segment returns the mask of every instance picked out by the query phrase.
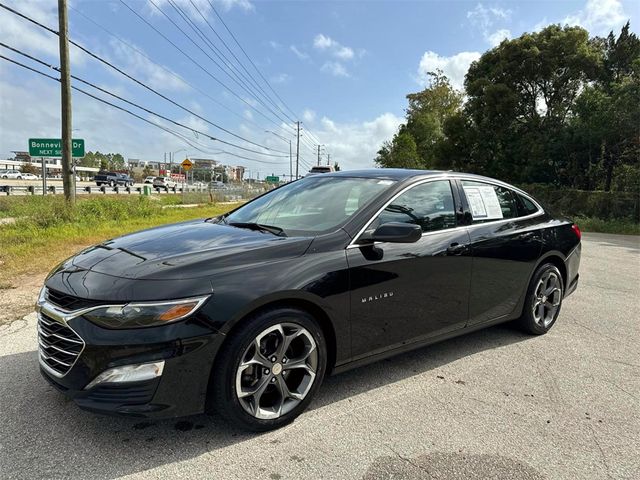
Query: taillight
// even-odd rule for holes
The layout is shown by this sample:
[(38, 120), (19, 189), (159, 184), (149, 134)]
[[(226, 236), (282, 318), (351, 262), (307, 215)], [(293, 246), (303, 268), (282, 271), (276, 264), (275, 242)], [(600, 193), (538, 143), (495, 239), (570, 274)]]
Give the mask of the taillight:
[(579, 241), (580, 239), (581, 241), (581, 231), (578, 225), (577, 224), (573, 224), (572, 227), (572, 229), (576, 235)]

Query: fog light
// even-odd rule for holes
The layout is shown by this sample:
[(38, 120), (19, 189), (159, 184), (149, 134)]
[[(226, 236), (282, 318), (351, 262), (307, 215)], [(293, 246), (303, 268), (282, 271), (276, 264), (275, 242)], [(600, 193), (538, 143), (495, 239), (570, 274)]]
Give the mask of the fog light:
[(157, 362), (133, 365), (128, 365), (112, 368), (105, 371), (100, 374), (84, 388), (86, 390), (90, 389), (99, 384), (106, 383), (112, 383), (135, 382), (149, 380), (161, 376), (163, 372), (165, 360)]

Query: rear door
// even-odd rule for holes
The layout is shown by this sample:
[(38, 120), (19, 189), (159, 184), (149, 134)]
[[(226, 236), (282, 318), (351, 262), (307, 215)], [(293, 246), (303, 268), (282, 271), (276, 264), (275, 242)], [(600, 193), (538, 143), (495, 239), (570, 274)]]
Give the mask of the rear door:
[(459, 181), (463, 201), (467, 210), (471, 215), (471, 223), (469, 231), (473, 262), (469, 303), (469, 326), (513, 315), (521, 297), (527, 287), (531, 273), (540, 254), (542, 243), (541, 231), (537, 228), (541, 212), (535, 204), (527, 199), (529, 210), (523, 204), (523, 197), (507, 187), (488, 182), (463, 179)]
[(460, 328), (466, 325), (471, 267), (468, 233), (466, 227), (459, 225), (456, 205), (457, 193), (447, 178), (417, 183), (398, 195), (373, 219), (366, 232), (372, 231), (381, 224), (389, 222), (403, 222), (421, 225), (423, 232), (422, 238), (417, 243), (392, 243), (382, 242), (366, 246), (351, 245), (347, 250), (350, 275), (352, 337), (352, 352), (355, 359)]

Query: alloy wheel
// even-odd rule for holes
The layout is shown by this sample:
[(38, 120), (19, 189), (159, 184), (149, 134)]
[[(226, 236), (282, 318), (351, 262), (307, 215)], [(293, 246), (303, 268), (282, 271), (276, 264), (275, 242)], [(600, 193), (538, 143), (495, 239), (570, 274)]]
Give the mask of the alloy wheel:
[(258, 419), (276, 419), (290, 412), (304, 400), (314, 383), (318, 367), (318, 349), (312, 334), (302, 326), (294, 323), (280, 323), (263, 330), (243, 352), (236, 374), (236, 394), (240, 404), (246, 412)]
[(532, 314), (535, 322), (539, 325), (546, 328), (553, 322), (559, 310), (562, 298), (562, 288), (560, 279), (556, 273), (552, 271), (548, 271), (542, 275), (537, 284), (534, 293), (534, 298), (532, 310)]

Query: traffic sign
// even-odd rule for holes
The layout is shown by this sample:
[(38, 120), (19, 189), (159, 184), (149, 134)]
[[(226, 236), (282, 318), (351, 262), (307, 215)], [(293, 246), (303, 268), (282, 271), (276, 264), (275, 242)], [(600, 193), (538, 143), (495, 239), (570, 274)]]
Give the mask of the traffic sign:
[[(29, 155), (33, 157), (62, 157), (62, 143), (61, 139), (41, 138), (43, 139), (33, 138), (28, 140), (29, 151)], [(84, 139), (72, 139), (72, 157), (76, 158), (85, 157), (85, 144)]]
[(265, 179), (266, 182), (271, 183), (279, 183), (280, 180), (278, 176), (266, 176)]
[(193, 163), (188, 159), (185, 159), (181, 164), (183, 169), (186, 171), (188, 171), (193, 167)]

